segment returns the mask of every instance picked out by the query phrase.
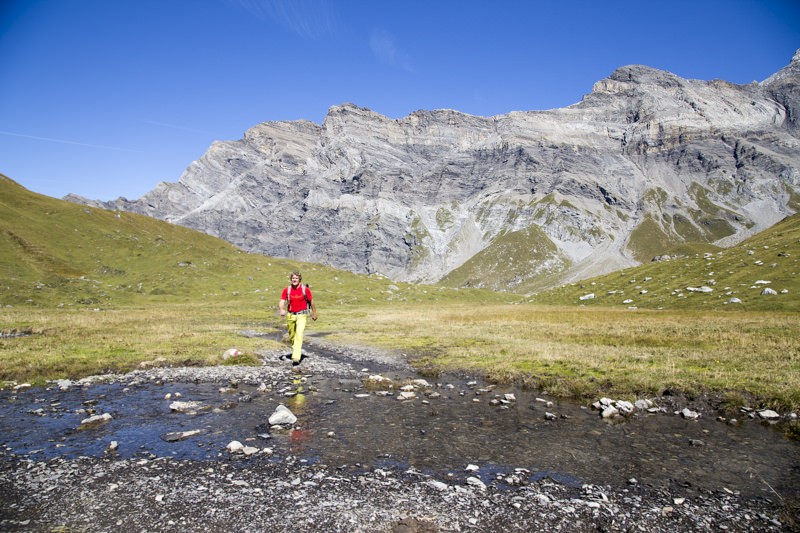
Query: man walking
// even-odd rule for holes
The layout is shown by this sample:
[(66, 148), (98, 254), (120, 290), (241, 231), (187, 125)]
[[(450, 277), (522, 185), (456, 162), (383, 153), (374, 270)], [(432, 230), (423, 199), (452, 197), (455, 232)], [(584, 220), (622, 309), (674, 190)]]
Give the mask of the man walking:
[(311, 319), (317, 321), (317, 313), (315, 304), (309, 287), (302, 284), (302, 276), (300, 272), (296, 271), (290, 274), (290, 285), (283, 290), (279, 303), (280, 316), (287, 316), (287, 327), (292, 348), (292, 365), (296, 366), (300, 364), (302, 357), (302, 350), (303, 336), (310, 308)]

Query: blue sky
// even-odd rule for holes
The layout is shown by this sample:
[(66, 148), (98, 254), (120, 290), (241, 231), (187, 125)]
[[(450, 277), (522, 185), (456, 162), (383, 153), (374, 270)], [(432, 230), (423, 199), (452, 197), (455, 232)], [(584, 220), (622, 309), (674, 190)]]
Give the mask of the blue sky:
[(581, 0), (535, 1), (408, 0), (404, 1), (294, 0), (0, 0), (0, 172), (33, 191), (59, 198), (71, 192), (93, 199), (138, 198), (162, 181), (176, 182), (185, 168), (204, 153), (214, 140), (239, 140), (248, 128), (265, 121), (306, 119), (320, 124), (331, 106), (351, 102), (395, 119), (417, 110), (448, 108), (475, 115), (492, 116), (518, 110), (542, 110), (575, 104), (598, 81), (623, 65), (643, 64), (694, 79), (722, 79), (741, 84), (762, 80), (789, 63), (800, 44), (800, 2), (793, 0), (674, 0), (670, 2)]

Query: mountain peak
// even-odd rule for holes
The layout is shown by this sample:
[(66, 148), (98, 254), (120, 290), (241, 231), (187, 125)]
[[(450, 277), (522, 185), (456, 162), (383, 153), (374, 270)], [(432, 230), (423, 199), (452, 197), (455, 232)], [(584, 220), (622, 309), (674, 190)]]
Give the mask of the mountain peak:
[(624, 66), (599, 82), (583, 104), (542, 112), (521, 112), (485, 118), (449, 110), (417, 111), (395, 121), (351, 102), (331, 107), (321, 127), (304, 121), (261, 124), (247, 131), (245, 142), (220, 142), (187, 169), (176, 184), (163, 184), (137, 201), (109, 203), (108, 207), (141, 212), (218, 236), (249, 251), (324, 264), (360, 273), (378, 273), (400, 281), (437, 282), (527, 292), (616, 270), (657, 256), (737, 242), (800, 209), (800, 151), (793, 127), (800, 103), (793, 81), (799, 62), (794, 60), (769, 90), (727, 83), (687, 80), (665, 71), (641, 65)]

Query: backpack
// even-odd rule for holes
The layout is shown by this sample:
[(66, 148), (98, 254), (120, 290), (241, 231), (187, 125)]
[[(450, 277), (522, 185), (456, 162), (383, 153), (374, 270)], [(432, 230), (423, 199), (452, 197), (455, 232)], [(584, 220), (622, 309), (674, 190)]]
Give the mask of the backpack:
[[(307, 308), (309, 308), (311, 303), (306, 293), (306, 285), (301, 283), (300, 286), (302, 293), (307, 305)], [(289, 308), (291, 303), (289, 298), (291, 291), (291, 285), (287, 287), (287, 312), (290, 312)]]

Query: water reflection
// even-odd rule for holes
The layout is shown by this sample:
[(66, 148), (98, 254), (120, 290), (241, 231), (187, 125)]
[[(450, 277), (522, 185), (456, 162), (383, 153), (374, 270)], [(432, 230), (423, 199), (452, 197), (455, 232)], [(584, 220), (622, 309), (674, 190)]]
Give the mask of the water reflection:
[(307, 415), (307, 395), (304, 385), (306, 379), (296, 375), (292, 380), (292, 384), (295, 388), (294, 395), (287, 400), (287, 406), (299, 420), (290, 431), (290, 443), (289, 452), (294, 455), (301, 455), (305, 453), (311, 438), (311, 431), (308, 427), (309, 419)]

